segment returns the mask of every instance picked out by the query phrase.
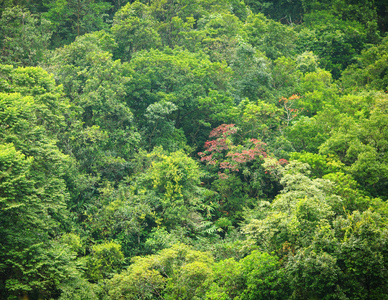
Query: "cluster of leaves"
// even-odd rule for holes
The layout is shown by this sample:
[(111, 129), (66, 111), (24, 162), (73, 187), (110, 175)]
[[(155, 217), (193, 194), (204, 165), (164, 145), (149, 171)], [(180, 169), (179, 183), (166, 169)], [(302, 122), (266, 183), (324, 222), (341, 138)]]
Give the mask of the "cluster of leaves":
[[(263, 150), (266, 144), (256, 139), (251, 139), (247, 141), (242, 145), (237, 146), (233, 144), (233, 141), (228, 137), (237, 133), (238, 129), (234, 124), (224, 124), (219, 126), (211, 131), (209, 137), (217, 139), (210, 141), (208, 141), (204, 144), (205, 152), (200, 152), (198, 153), (201, 158), (201, 161), (219, 168), (220, 169), (227, 169), (238, 172), (241, 167), (245, 164), (253, 161), (258, 158), (262, 159), (267, 158), (267, 153)], [(225, 179), (225, 174), (223, 174)]]
[(386, 299), (388, 287), (388, 206), (388, 133), (387, 16), (383, 1), (319, 0), (310, 1), (172, 0), (133, 1), (121, 0), (4, 0), (0, 5), (0, 299), (356, 299)]

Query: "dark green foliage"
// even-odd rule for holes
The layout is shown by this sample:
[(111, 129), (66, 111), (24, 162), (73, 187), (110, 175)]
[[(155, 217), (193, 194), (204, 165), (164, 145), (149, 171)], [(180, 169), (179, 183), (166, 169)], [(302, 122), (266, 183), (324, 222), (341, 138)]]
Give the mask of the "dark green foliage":
[(37, 15), (33, 15), (28, 9), (17, 6), (15, 7), (9, 7), (3, 10), (1, 14), (0, 31), (0, 59), (1, 63), (23, 66), (36, 66), (39, 62), (43, 60), (49, 44), (52, 33), (51, 22)]
[(343, 20), (336, 16), (331, 14), (326, 11), (321, 11), (308, 14), (304, 17), (304, 24), (300, 29), (299, 34), (299, 38), (297, 43), (300, 51), (312, 51), (317, 54), (321, 58), (320, 65), (326, 69), (332, 72), (334, 78), (338, 79), (342, 70), (355, 60), (356, 56), (364, 48), (367, 41), (367, 31), (365, 27), (356, 21)]
[(385, 92), (388, 88), (388, 81), (387, 66), (388, 38), (385, 38), (379, 45), (371, 47), (362, 51), (361, 55), (353, 65), (351, 65), (343, 72), (342, 81), (345, 88), (350, 91), (356, 91), (360, 89), (384, 90)]
[(290, 1), (286, 0), (264, 1), (262, 0), (258, 1), (248, 0), (244, 2), (256, 13), (260, 12), (265, 14), (267, 16), (276, 21), (280, 21), (286, 24), (300, 23), (304, 12), (304, 0), (294, 0)]
[[(123, 177), (128, 168), (126, 160), (133, 155), (133, 148), (137, 146), (138, 136), (134, 127), (131, 109), (126, 105), (127, 86), (130, 81), (130, 71), (127, 65), (112, 60), (112, 55), (107, 51), (113, 42), (109, 35), (102, 31), (79, 38), (72, 44), (56, 50), (51, 60), (51, 70), (58, 79), (62, 81), (66, 93), (70, 99), (75, 118), (68, 118), (70, 128), (61, 139), (62, 147), (67, 154), (72, 154), (81, 165), (82, 171), (94, 175), (100, 175), (111, 180), (117, 180)], [(68, 64), (62, 64), (63, 59)]]
[[(141, 52), (132, 59), (129, 66), (133, 69), (132, 78), (128, 84), (128, 104), (133, 110), (137, 121), (148, 130), (152, 132), (152, 124), (146, 122), (143, 116), (152, 117), (151, 112), (157, 109), (156, 103), (171, 103), (176, 107), (169, 118), (177, 128), (181, 128), (191, 145), (198, 143), (198, 139), (204, 139), (202, 130), (211, 124), (215, 124), (219, 119), (214, 120), (214, 115), (225, 112), (231, 105), (230, 98), (223, 95), (227, 87), (231, 72), (229, 68), (223, 63), (209, 61), (208, 57), (202, 53), (196, 54), (178, 48), (173, 50), (166, 48), (162, 51), (154, 50), (147, 52)], [(205, 109), (209, 106), (204, 103), (207, 96), (212, 97), (214, 110), (210, 116)], [(172, 138), (181, 139), (172, 142), (183, 144), (181, 136), (177, 131)], [(218, 90), (218, 93), (212, 93), (212, 90)], [(159, 110), (163, 108), (159, 105)]]
[(247, 19), (244, 28), (248, 35), (248, 41), (255, 47), (261, 51), (264, 52), (267, 57), (274, 60), (282, 56), (288, 57), (295, 53), (295, 42), (297, 38), (296, 32), (294, 31), (293, 27), (282, 24), (271, 19), (267, 19), (263, 14), (258, 14), (256, 15), (250, 15)]
[(51, 22), (54, 32), (55, 32), (52, 38), (52, 44), (56, 47), (72, 42), (76, 37), (92, 31), (100, 30), (108, 28), (107, 20), (110, 16), (106, 12), (111, 8), (111, 4), (107, 2), (98, 0), (54, 0), (45, 2), (47, 12), (42, 13), (44, 17)]

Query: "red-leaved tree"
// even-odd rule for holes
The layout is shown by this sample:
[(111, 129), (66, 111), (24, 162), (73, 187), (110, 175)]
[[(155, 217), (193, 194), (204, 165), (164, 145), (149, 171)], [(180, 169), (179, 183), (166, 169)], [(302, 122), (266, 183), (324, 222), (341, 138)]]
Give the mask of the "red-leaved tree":
[(217, 198), (219, 216), (235, 216), (235, 221), (239, 222), (243, 206), (244, 207), (252, 205), (257, 201), (257, 197), (272, 197), (273, 191), (277, 191), (277, 178), (272, 174), (278, 165), (286, 164), (287, 160), (278, 160), (268, 155), (266, 149), (267, 145), (263, 142), (252, 137), (237, 145), (234, 142), (238, 137), (239, 128), (232, 124), (222, 124), (210, 132), (209, 139), (204, 146), (204, 151), (198, 153), (202, 161), (208, 165), (212, 172), (218, 172), (218, 178), (211, 183), (212, 188), (217, 192), (216, 200)]
[(224, 171), (227, 169), (234, 172), (238, 172), (248, 163), (260, 159), (262, 160), (268, 157), (265, 148), (266, 144), (265, 143), (253, 138), (246, 141), (241, 145), (234, 145), (233, 140), (233, 136), (238, 132), (238, 128), (233, 124), (222, 124), (211, 131), (209, 138), (214, 138), (211, 140), (206, 142), (204, 146), (206, 151), (198, 153), (202, 161), (219, 169), (220, 178), (228, 178)]

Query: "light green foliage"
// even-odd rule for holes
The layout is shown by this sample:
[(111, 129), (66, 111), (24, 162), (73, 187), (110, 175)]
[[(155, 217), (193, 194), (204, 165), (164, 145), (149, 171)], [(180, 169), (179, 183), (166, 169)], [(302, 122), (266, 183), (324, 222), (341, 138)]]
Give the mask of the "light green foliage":
[[(33, 186), (38, 182), (33, 180), (31, 166), (32, 158), (27, 159), (10, 144), (0, 145), (0, 216), (2, 220), (0, 231), (2, 238), (0, 273), (4, 284), (1, 288), (1, 295), (10, 297), (30, 292), (39, 294), (43, 297), (48, 297), (56, 292), (59, 288), (59, 283), (68, 276), (76, 276), (77, 272), (74, 262), (74, 254), (68, 246), (58, 242), (49, 240), (49, 234), (54, 234), (58, 227), (58, 222), (54, 219), (59, 216), (66, 217), (62, 210), (64, 202), (51, 203), (43, 198), (38, 189)], [(56, 191), (52, 188), (53, 198)]]
[(280, 261), (277, 257), (264, 252), (254, 251), (239, 262), (242, 274), (244, 275), (246, 283), (246, 287), (243, 291), (239, 299), (284, 299), (288, 296), (289, 292), (287, 286), (284, 269), (280, 268)]
[(375, 100), (375, 106), (370, 113), (370, 118), (360, 118), (359, 122), (349, 117), (343, 118), (335, 133), (320, 147), (321, 154), (332, 154), (337, 155), (338, 159), (348, 166), (344, 169), (349, 172), (364, 188), (375, 196), (383, 196), (386, 189), (386, 183), (387, 165), (386, 161), (387, 133), (386, 127), (387, 117), (387, 101), (385, 96), (381, 96)]
[(161, 146), (165, 149), (169, 151), (174, 151), (185, 148), (186, 140), (184, 134), (181, 130), (176, 129), (174, 125), (176, 123), (172, 119), (171, 115), (177, 110), (176, 105), (171, 102), (162, 100), (162, 101), (153, 103), (148, 106), (144, 115), (147, 120), (147, 124), (143, 127), (146, 132), (143, 135), (148, 137), (147, 149), (151, 149), (157, 146)]
[(293, 292), (291, 299), (347, 299), (343, 291), (339, 286), (339, 283), (342, 278), (340, 269), (337, 264), (337, 259), (331, 255), (325, 252), (317, 252), (309, 249), (298, 251), (295, 256), (291, 256), (287, 266), (286, 271), (289, 276), (290, 282)]
[(1, 13), (0, 32), (0, 61), (5, 64), (9, 64), (21, 66), (35, 66), (44, 59), (45, 52), (47, 51), (52, 32), (50, 26), (50, 22), (45, 19), (33, 14), (27, 9), (17, 6), (7, 8)]
[[(0, 143), (13, 143), (16, 149), (22, 152), (23, 154), (34, 158), (31, 162), (31, 167), (32, 171), (30, 174), (32, 180), (41, 201), (52, 204), (53, 213), (60, 209), (68, 198), (65, 184), (62, 178), (65, 174), (68, 161), (67, 157), (59, 151), (55, 144), (55, 139), (50, 139), (50, 135), (45, 131), (44, 127), (39, 125), (40, 121), (38, 118), (39, 114), (39, 106), (34, 101), (32, 97), (23, 97), (18, 93), (8, 94), (0, 93), (0, 107), (1, 119), (0, 126), (5, 129), (0, 133)], [(45, 170), (51, 170), (47, 173)]]
[(335, 110), (328, 110), (321, 111), (315, 116), (310, 118), (304, 116), (296, 120), (292, 125), (285, 128), (284, 132), (287, 139), (291, 144), (294, 151), (300, 152), (304, 151), (312, 153), (318, 153), (320, 145), (325, 142), (330, 136), (331, 129), (339, 123), (340, 117)]
[(316, 72), (318, 68), (319, 64), (319, 58), (311, 51), (308, 52), (306, 51), (296, 57), (296, 59), (297, 69), (301, 71), (303, 74), (308, 73)]
[(22, 198), (30, 196), (33, 192), (32, 182), (28, 178), (32, 161), (32, 157), (26, 159), (24, 155), (16, 150), (12, 144), (0, 144), (1, 165), (0, 174), (1, 181), (0, 185), (1, 191), (1, 209), (2, 213), (11, 210), (8, 214), (13, 215), (12, 210), (22, 208), (25, 204), (25, 200)]
[(344, 212), (350, 213), (357, 210), (361, 212), (366, 210), (371, 207), (379, 209), (380, 200), (368, 197), (364, 191), (360, 189), (360, 185), (355, 181), (351, 175), (340, 172), (336, 172), (334, 173), (330, 173), (324, 176), (323, 179), (328, 179), (336, 184), (334, 188), (334, 192), (341, 197), (342, 200), (337, 210), (341, 210)]
[(82, 278), (76, 278), (75, 280), (66, 282), (61, 288), (61, 294), (58, 300), (96, 300), (100, 299), (99, 295), (102, 294), (100, 287), (87, 281), (86, 279)]
[(63, 278), (75, 272), (74, 254), (67, 245), (53, 241), (62, 231), (63, 226), (67, 226), (69, 213), (65, 209), (69, 196), (64, 179), (70, 162), (67, 156), (60, 152), (56, 145), (57, 137), (63, 128), (63, 113), (67, 111), (66, 101), (61, 102), (61, 89), (56, 88), (53, 78), (39, 68), (14, 69), (2, 65), (2, 89), (8, 93), (0, 93), (0, 133), (0, 144), (4, 145), (2, 151), (3, 157), (1, 170), (5, 172), (2, 177), (2, 201), (1, 214), (2, 224), (0, 229), (2, 237), (2, 289), (1, 293), (8, 296), (35, 293), (47, 298), (56, 293)]
[(274, 136), (278, 130), (280, 126), (283, 113), (279, 108), (272, 104), (267, 103), (264, 101), (259, 100), (256, 102), (244, 100), (233, 110), (233, 118), (239, 121), (235, 124), (240, 128), (242, 139), (252, 137), (257, 137), (266, 142), (274, 139)]
[(335, 104), (338, 100), (337, 91), (336, 87), (332, 82), (332, 77), (330, 72), (318, 69), (314, 72), (310, 73), (306, 73), (301, 79), (299, 90), (301, 94), (301, 97), (298, 102), (298, 108), (303, 109), (303, 113), (308, 116), (315, 115), (318, 111), (322, 111), (326, 104)]
[(88, 258), (87, 267), (87, 275), (89, 279), (95, 282), (102, 279), (111, 278), (114, 273), (119, 273), (121, 269), (122, 265), (124, 261), (124, 256), (121, 250), (121, 245), (114, 242), (105, 242), (105, 243), (92, 246), (91, 253)]
[(326, 174), (330, 173), (334, 173), (341, 170), (341, 168), (344, 165), (339, 161), (337, 161), (331, 157), (326, 157), (322, 155), (305, 152), (297, 153), (299, 152), (295, 152), (290, 154), (290, 160), (296, 160), (305, 163), (309, 164), (311, 168), (311, 178), (322, 178)]
[(211, 279), (207, 284), (209, 285), (206, 292), (206, 299), (214, 300), (219, 299), (226, 300), (233, 299), (241, 293), (241, 291), (245, 286), (244, 278), (242, 273), (242, 269), (239, 264), (234, 258), (223, 260), (213, 265), (213, 275)]
[(295, 94), (298, 90), (298, 86), (300, 81), (301, 71), (298, 69), (299, 67), (294, 59), (287, 57), (282, 56), (273, 61), (271, 65), (270, 64), (272, 81), (271, 82), (272, 86), (271, 93), (267, 93), (267, 95), (272, 93), (272, 97), (268, 98), (274, 103), (278, 103), (279, 99), (286, 96)]
[(127, 271), (115, 276), (108, 284), (109, 293), (111, 299), (121, 299), (123, 298), (131, 300), (139, 299), (140, 296), (143, 299), (161, 299), (161, 294), (167, 281), (158, 271), (151, 269), (150, 271), (147, 264), (141, 264), (139, 261), (136, 265), (132, 264)]
[(143, 299), (194, 299), (194, 296), (199, 296), (204, 294), (203, 282), (212, 274), (211, 266), (213, 263), (213, 258), (207, 253), (194, 250), (183, 244), (176, 244), (170, 248), (164, 249), (157, 254), (145, 257), (136, 257), (132, 259), (132, 263), (127, 270), (116, 276), (108, 283), (111, 299), (120, 299), (124, 297), (127, 299), (138, 299), (139, 296)]
[(383, 96), (379, 93), (375, 93), (371, 92), (372, 93), (351, 94), (344, 95), (339, 98), (335, 104), (333, 104), (338, 111), (344, 114), (351, 116), (355, 119), (359, 119), (368, 118), (373, 108), (377, 98)]
[(63, 114), (67, 112), (68, 104), (65, 100), (61, 102), (62, 90), (56, 87), (53, 78), (40, 68), (22, 68), (14, 69), (8, 66), (1, 66), (2, 83), (0, 97), (0, 110), (1, 118), (0, 125), (3, 129), (0, 133), (0, 143), (13, 143), (16, 149), (26, 155), (34, 158), (31, 167), (33, 171), (30, 176), (37, 182), (33, 183), (44, 200), (61, 205), (67, 198), (66, 188), (61, 178), (66, 172), (69, 161), (67, 157), (58, 150), (56, 143), (59, 134), (64, 127), (64, 118)]
[(33, 101), (28, 102), (32, 103), (27, 106), (32, 106), (38, 119), (37, 123), (46, 130), (48, 136), (58, 138), (58, 134), (65, 128), (65, 115), (70, 114), (70, 105), (68, 101), (64, 96), (63, 88), (56, 85), (53, 75), (49, 75), (46, 71), (40, 68), (33, 67), (17, 68), (13, 68), (12, 66), (0, 65), (1, 82), (0, 91), (4, 93), (19, 93), (23, 96), (29, 96), (33, 97)]
[(63, 234), (60, 241), (62, 241), (60, 242), (69, 246), (69, 247), (74, 253), (81, 254), (83, 246), (81, 241), (80, 236), (73, 233), (66, 233), (64, 234)]
[[(14, 69), (10, 66), (1, 65), (0, 72), (2, 78), (0, 88), (2, 92), (11, 93), (9, 97), (4, 98), (5, 108), (2, 112), (4, 119), (9, 124), (0, 134), (6, 140), (13, 143), (17, 149), (22, 149), (27, 156), (34, 156), (34, 167), (39, 174), (48, 176), (56, 175), (66, 180), (72, 195), (79, 195), (74, 183), (77, 174), (74, 169), (74, 160), (59, 151), (57, 145), (64, 149), (63, 141), (68, 135), (67, 122), (77, 122), (74, 117), (73, 110), (67, 99), (63, 95), (63, 88), (55, 84), (54, 78), (41, 68), (30, 67)], [(64, 182), (53, 181), (39, 177), (39, 185), (45, 186), (56, 185), (58, 189), (62, 190), (60, 198), (68, 196)], [(46, 197), (52, 198), (57, 193), (47, 192)], [(40, 172), (43, 170), (50, 170), (50, 172)], [(68, 155), (69, 151), (64, 150)]]
[(308, 245), (313, 234), (315, 227), (321, 219), (331, 218), (335, 215), (331, 209), (331, 205), (335, 205), (340, 201), (339, 197), (331, 194), (332, 185), (328, 180), (317, 179), (311, 180), (303, 173), (310, 174), (308, 165), (295, 162), (292, 162), (281, 171), (282, 178), (280, 182), (284, 187), (283, 191), (277, 196), (271, 205), (272, 209), (263, 220), (254, 219), (248, 224), (242, 230), (255, 241), (261, 249), (268, 251), (279, 250), (283, 247), (284, 243), (290, 243), (292, 247), (304, 247)]
[(149, 192), (154, 193), (158, 200), (154, 207), (160, 217), (164, 219), (163, 223), (168, 226), (172, 226), (180, 224), (184, 224), (190, 220), (195, 221), (195, 212), (200, 209), (203, 199), (203, 190), (199, 188), (201, 172), (196, 162), (185, 155), (181, 150), (167, 155), (161, 153), (157, 155), (146, 174), (146, 177), (149, 181)]
[(254, 251), (238, 262), (233, 259), (229, 259), (218, 262), (213, 267), (213, 277), (209, 284), (208, 290), (206, 294), (206, 299), (270, 299), (284, 299), (289, 293), (285, 278), (284, 270), (280, 268), (280, 263), (278, 257), (269, 254), (264, 252)]

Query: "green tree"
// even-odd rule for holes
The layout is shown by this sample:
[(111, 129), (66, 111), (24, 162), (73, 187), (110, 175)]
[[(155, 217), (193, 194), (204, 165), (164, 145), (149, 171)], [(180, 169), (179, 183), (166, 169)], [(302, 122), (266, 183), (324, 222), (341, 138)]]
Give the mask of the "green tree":
[(387, 171), (384, 152), (386, 152), (387, 140), (386, 121), (387, 123), (387, 106), (385, 96), (381, 95), (376, 97), (374, 106), (370, 113), (369, 117), (356, 120), (349, 116), (343, 119), (336, 131), (320, 148), (321, 154), (332, 154), (337, 156), (339, 160), (346, 165), (345, 170), (351, 174), (364, 188), (374, 196), (378, 196), (385, 197), (384, 193), (386, 185), (386, 173)]
[(109, 2), (97, 0), (57, 0), (53, 1), (47, 1), (45, 4), (47, 11), (42, 14), (45, 18), (51, 22), (53, 29), (52, 43), (54, 47), (56, 47), (73, 42), (75, 37), (94, 31), (106, 29), (108, 28), (108, 23), (106, 22), (109, 17), (107, 11), (112, 8), (111, 4)]
[(279, 22), (266, 18), (263, 14), (252, 14), (248, 16), (243, 28), (246, 32), (248, 37), (247, 41), (253, 46), (265, 54), (269, 59), (274, 60), (283, 56), (287, 57), (292, 56), (295, 52), (295, 44), (297, 37), (295, 30), (290, 26), (284, 25)]
[(39, 112), (48, 110), (44, 104), (30, 96), (24, 97), (18, 93), (0, 94), (1, 135), (0, 133), (1, 154), (0, 171), (1, 218), (0, 233), (2, 239), (1, 256), (1, 294), (7, 297), (13, 297), (25, 295), (39, 295), (43, 297), (50, 297), (58, 293), (60, 283), (74, 272), (74, 255), (67, 246), (62, 248), (53, 240), (63, 232), (64, 228), (69, 226), (69, 214), (65, 207), (69, 197), (64, 179), (69, 160), (65, 155), (58, 150), (54, 135), (43, 126), (51, 119)]
[(386, 270), (387, 258), (386, 243), (387, 229), (387, 225), (380, 214), (368, 210), (362, 213), (356, 211), (344, 218), (338, 219), (334, 224), (336, 231), (341, 242), (341, 252), (339, 255), (339, 264), (345, 276), (343, 286), (349, 298), (372, 299), (380, 299), (387, 296), (386, 292), (387, 278), (388, 274)]
[(37, 15), (32, 14), (28, 9), (18, 6), (13, 7), (8, 7), (1, 13), (0, 32), (0, 61), (4, 64), (10, 64), (20, 66), (35, 66), (44, 60), (46, 50), (47, 52), (52, 33), (51, 26), (49, 21)]
[(289, 295), (289, 291), (285, 277), (284, 269), (281, 268), (279, 259), (275, 256), (267, 253), (262, 253), (258, 251), (254, 251), (239, 262), (242, 274), (244, 274), (246, 283), (246, 287), (241, 294), (240, 299), (284, 299)]
[(341, 79), (343, 87), (350, 92), (367, 89), (386, 91), (388, 88), (387, 59), (388, 39), (386, 36), (381, 43), (362, 51), (361, 55), (357, 58), (357, 62), (349, 66), (343, 73)]
[(213, 265), (213, 275), (208, 282), (209, 286), (207, 289), (206, 299), (272, 299), (285, 299), (289, 294), (289, 289), (285, 279), (285, 273), (280, 264), (278, 257), (264, 252), (260, 252), (255, 250), (241, 260), (237, 262), (233, 259), (223, 260)]
[(145, 243), (149, 233), (156, 224), (157, 216), (151, 202), (150, 198), (134, 195), (129, 182), (124, 181), (116, 188), (109, 182), (98, 189), (99, 197), (94, 198), (92, 203), (88, 205), (85, 211), (86, 218), (82, 224), (89, 233), (89, 237), (95, 241), (113, 240), (117, 242), (122, 246), (121, 250), (126, 257), (143, 254), (146, 247)]
[(308, 249), (304, 249), (297, 252), (296, 255), (291, 257), (287, 265), (287, 274), (290, 279), (290, 284), (293, 290), (292, 299), (347, 299), (343, 291), (339, 286), (342, 275), (337, 263), (337, 259), (326, 252), (319, 252), (317, 253)]
[(130, 71), (127, 65), (122, 63), (118, 60), (114, 61), (109, 51), (114, 40), (104, 32), (99, 32), (80, 37), (73, 43), (55, 51), (48, 67), (63, 85), (65, 92), (73, 106), (73, 118), (69, 120), (69, 129), (61, 138), (61, 144), (64, 149), (65, 153), (73, 155), (79, 161), (82, 172), (106, 178), (113, 181), (122, 178), (129, 168), (126, 162), (133, 154), (139, 137), (136, 131), (131, 110), (126, 103), (127, 91), (127, 86), (130, 80)]
[(175, 151), (185, 148), (186, 140), (183, 131), (175, 128), (175, 122), (173, 121), (171, 116), (177, 109), (176, 105), (171, 102), (162, 100), (162, 101), (154, 103), (148, 106), (144, 115), (147, 120), (147, 124), (144, 125), (143, 129), (144, 131), (143, 136), (147, 138), (148, 142), (148, 146), (147, 148), (151, 149), (157, 146), (162, 146), (165, 150), (170, 151)]
[(261, 219), (252, 219), (248, 224), (243, 227), (243, 231), (264, 251), (280, 251), (286, 245), (292, 249), (308, 246), (314, 233), (316, 225), (323, 219), (332, 219), (335, 213), (331, 207), (339, 207), (340, 198), (332, 193), (332, 189), (333, 183), (327, 180), (317, 179), (312, 180), (307, 176), (310, 172), (309, 165), (294, 161), (279, 170), (281, 178), (280, 182), (284, 187), (283, 191), (275, 197), (271, 205), (270, 211)]
[(171, 116), (171, 121), (175, 121), (175, 127), (183, 130), (188, 141), (189, 145), (196, 145), (199, 138), (204, 139), (206, 135), (201, 130), (209, 126), (211, 115), (206, 111), (207, 107), (203, 105), (203, 99), (210, 95), (212, 90), (217, 90), (218, 94), (211, 95), (216, 102), (212, 104), (216, 113), (222, 113), (231, 103), (228, 97), (223, 96), (228, 87), (231, 71), (224, 63), (212, 63), (204, 53), (195, 54), (178, 48), (173, 50), (166, 48), (162, 51), (154, 50), (137, 54), (130, 62), (130, 66), (133, 70), (132, 77), (128, 84), (128, 91), (127, 103), (134, 113), (139, 124), (143, 125), (147, 119), (143, 117), (148, 107), (152, 104), (165, 101), (173, 103), (177, 108)]
[(134, 53), (142, 50), (161, 47), (161, 39), (159, 34), (157, 31), (157, 21), (153, 18), (149, 7), (139, 2), (135, 2), (129, 5), (129, 3), (118, 11), (115, 15), (113, 25), (111, 30), (118, 45), (116, 52), (117, 53), (117, 57), (123, 60), (129, 61)]
[(262, 13), (267, 16), (268, 16), (276, 21), (281, 21), (287, 24), (299, 23), (302, 18), (304, 11), (304, 5), (303, 1), (298, 0), (294, 1), (278, 0), (274, 1), (265, 1), (261, 0), (259, 1), (247, 0), (245, 3), (250, 7), (253, 12), (258, 13)]
[(146, 156), (151, 158), (146, 170), (142, 170), (141, 174), (135, 173), (133, 177), (134, 193), (140, 195), (146, 199), (152, 199), (151, 205), (164, 226), (170, 229), (177, 226), (184, 226), (189, 229), (192, 224), (197, 222), (202, 219), (199, 213), (202, 209), (206, 194), (206, 190), (200, 187), (201, 172), (198, 165), (194, 160), (190, 158), (181, 150), (167, 155), (162, 152), (159, 147)]
[(272, 79), (269, 66), (270, 64), (269, 60), (260, 52), (247, 43), (240, 41), (234, 48), (234, 53), (228, 56), (228, 60), (230, 67), (233, 71), (233, 76), (231, 82), (232, 93), (235, 99), (235, 102), (240, 103), (243, 99), (248, 98), (252, 100), (272, 98), (270, 94), (272, 86)]
[(121, 250), (121, 245), (113, 242), (105, 242), (105, 243), (92, 246), (91, 253), (88, 258), (87, 267), (88, 268), (86, 272), (89, 279), (96, 282), (99, 280), (113, 277), (114, 273), (119, 273), (122, 265), (124, 261), (124, 256)]
[(329, 173), (334, 173), (341, 170), (343, 166), (342, 162), (337, 161), (331, 157), (328, 157), (323, 155), (305, 152), (298, 153), (296, 152), (291, 153), (291, 160), (296, 160), (305, 163), (309, 164), (311, 168), (311, 178), (321, 178), (325, 175)]
[(236, 125), (240, 130), (241, 139), (243, 140), (250, 137), (258, 137), (263, 141), (270, 145), (269, 142), (273, 141), (281, 128), (281, 124), (283, 111), (273, 104), (270, 104), (264, 101), (258, 100), (255, 102), (246, 100), (242, 101), (239, 105), (234, 108), (230, 114), (236, 121)]
[(124, 297), (127, 299), (138, 299), (139, 296), (143, 299), (192, 299), (196, 297), (200, 297), (204, 295), (204, 281), (211, 276), (212, 272), (211, 267), (213, 263), (213, 258), (207, 253), (194, 250), (183, 244), (177, 244), (169, 248), (165, 249), (154, 255), (143, 257), (134, 257), (131, 264), (128, 269), (115, 277), (108, 283), (111, 299), (120, 299)]
[(298, 40), (297, 44), (301, 52), (308, 51), (313, 51), (320, 59), (320, 66), (328, 71), (330, 71), (335, 79), (339, 78), (342, 71), (355, 60), (356, 55), (358, 55), (365, 46), (367, 40), (367, 30), (363, 25), (356, 21), (348, 20), (344, 20), (328, 11), (318, 11), (309, 13), (304, 16), (304, 23), (299, 27)]
[(318, 68), (315, 72), (307, 73), (302, 76), (300, 80), (299, 90), (301, 97), (298, 101), (297, 108), (302, 109), (304, 115), (311, 116), (315, 115), (317, 112), (322, 111), (324, 107), (328, 104), (335, 104), (338, 100), (337, 91), (337, 87), (333, 84), (332, 79), (331, 73)]

